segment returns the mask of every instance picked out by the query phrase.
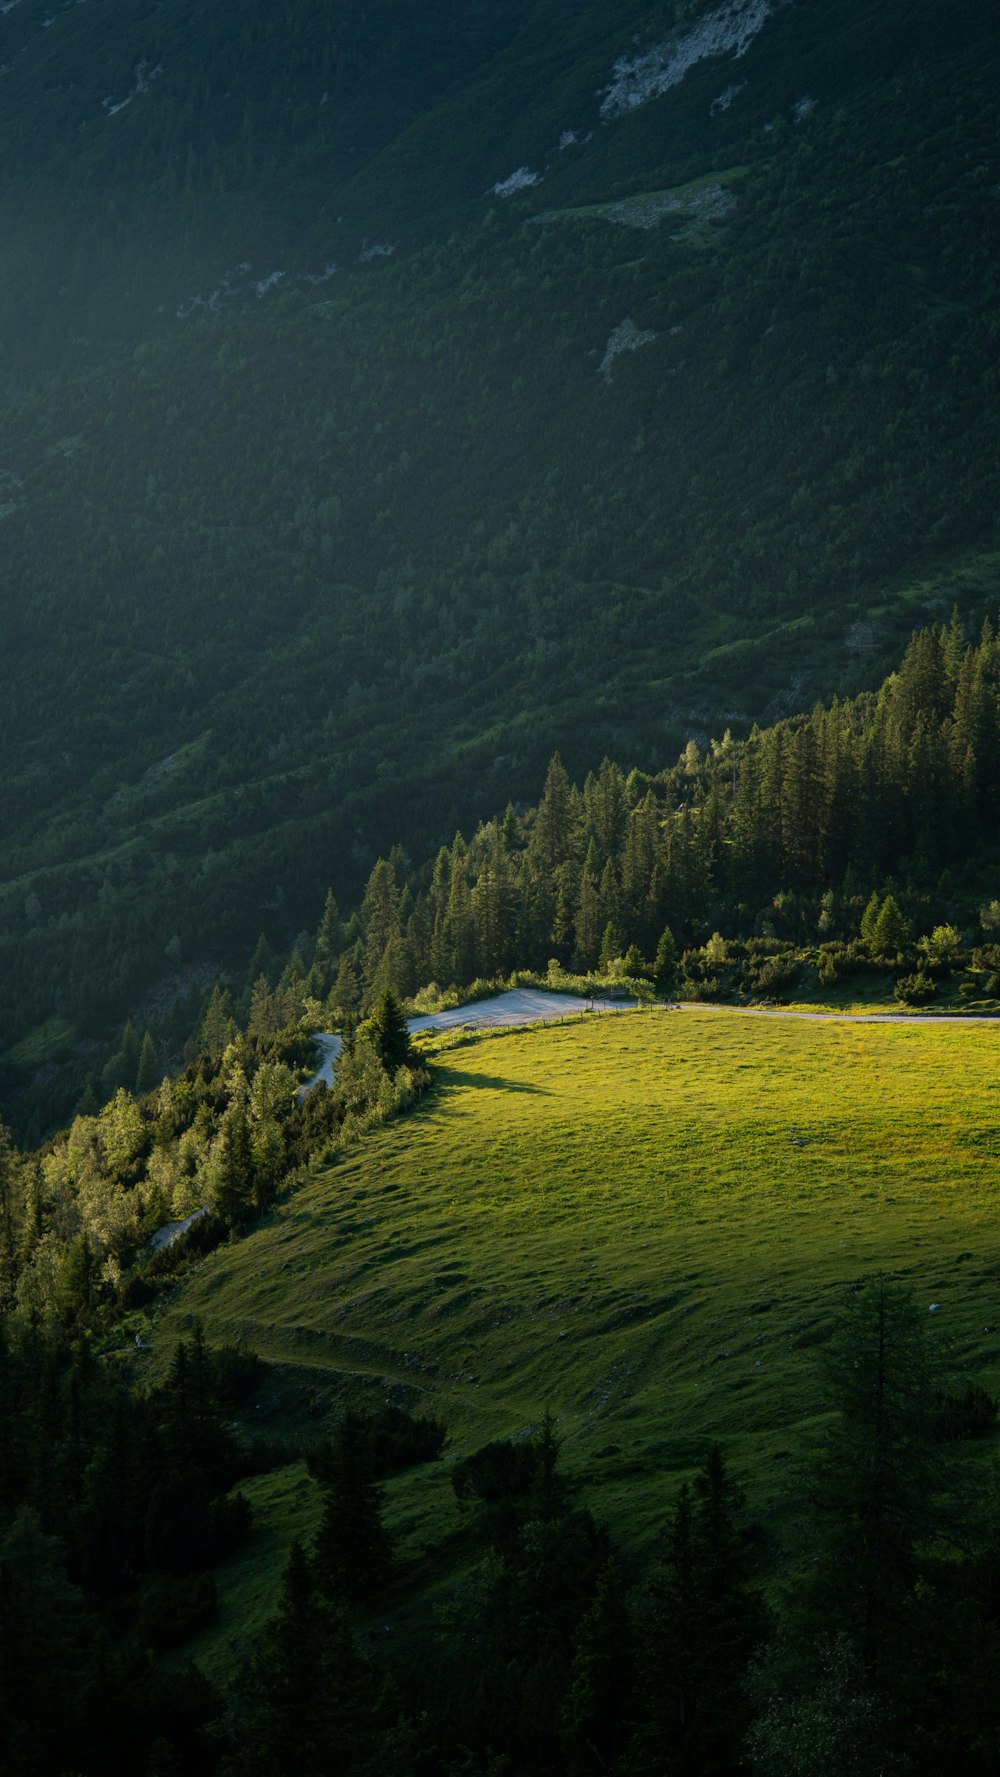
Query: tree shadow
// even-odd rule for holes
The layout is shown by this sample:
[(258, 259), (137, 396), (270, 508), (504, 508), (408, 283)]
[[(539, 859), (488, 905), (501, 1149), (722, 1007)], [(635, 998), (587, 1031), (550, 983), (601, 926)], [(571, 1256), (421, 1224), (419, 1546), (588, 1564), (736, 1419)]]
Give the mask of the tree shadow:
[(551, 1095), (548, 1089), (533, 1083), (513, 1080), (499, 1076), (448, 1069), (447, 1078), (439, 1081), (440, 1086), (447, 1087), (456, 1086), (482, 1088), (505, 1092)]

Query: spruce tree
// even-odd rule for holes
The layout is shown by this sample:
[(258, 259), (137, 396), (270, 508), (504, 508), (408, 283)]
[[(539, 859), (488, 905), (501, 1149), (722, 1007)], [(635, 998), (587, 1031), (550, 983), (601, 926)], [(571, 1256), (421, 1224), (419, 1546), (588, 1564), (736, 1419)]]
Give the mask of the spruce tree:
[(334, 983), (329, 995), (329, 1005), (336, 1017), (342, 1021), (357, 1015), (360, 1005), (360, 986), (350, 951), (346, 951), (340, 958)]
[(905, 1656), (921, 1573), (920, 1546), (931, 1525), (941, 1466), (932, 1446), (934, 1392), (926, 1323), (910, 1292), (880, 1276), (848, 1298), (824, 1363), (828, 1400), (838, 1411), (817, 1464), (810, 1493), (816, 1504), (809, 1580), (801, 1598), (816, 1626), (848, 1635), (857, 1650), (871, 1687), (879, 1688), (888, 1667)]
[(613, 920), (607, 920), (602, 937), (598, 961), (601, 971), (607, 970), (613, 962), (621, 958), (623, 946), (620, 933)]
[(382, 1520), (383, 1497), (373, 1471), (371, 1443), (361, 1419), (350, 1411), (340, 1421), (327, 1456), (317, 1465), (324, 1492), (324, 1514), (315, 1547), (315, 1570), (317, 1585), (325, 1595), (360, 1600), (375, 1596), (383, 1586), (391, 1568), (392, 1544)]
[(886, 895), (878, 914), (871, 939), (871, 946), (875, 955), (884, 958), (897, 958), (909, 941), (911, 929), (892, 895)]
[(213, 1153), (214, 1192), (212, 1205), (217, 1215), (231, 1227), (242, 1227), (251, 1215), (254, 1199), (254, 1165), (251, 1135), (245, 1110), (241, 1103), (235, 1101), (226, 1111)]
[(215, 983), (202, 1023), (200, 1037), (202, 1047), (212, 1054), (221, 1054), (230, 1042), (235, 1031), (235, 1026), (232, 1018), (229, 992)]
[(343, 925), (332, 889), (328, 889), (320, 922), (315, 939), (314, 965), (320, 969), (323, 975), (322, 992), (328, 987), (334, 961), (343, 944)]
[(635, 1676), (631, 1621), (623, 1599), (615, 1566), (610, 1562), (600, 1571), (594, 1600), (578, 1624), (574, 1638), (572, 1664), (562, 1717), (571, 1773), (589, 1777), (591, 1773), (615, 1769), (627, 1745), (633, 1723), (633, 1699)]
[(390, 987), (385, 987), (370, 1021), (369, 1027), (372, 1040), (387, 1072), (393, 1075), (399, 1067), (411, 1065), (414, 1056), (405, 1018), (400, 1001)]
[(156, 1044), (151, 1032), (147, 1027), (144, 1034), (135, 1080), (135, 1090), (138, 1095), (143, 1095), (155, 1089), (161, 1083), (162, 1071)]
[(290, 1551), (278, 1611), (243, 1668), (238, 1682), (236, 1721), (239, 1746), (234, 1765), (234, 1777), (275, 1777), (275, 1772), (294, 1772), (296, 1777), (329, 1777), (333, 1771), (346, 1777), (366, 1767), (373, 1735), (374, 1711), (370, 1684), (340, 1603), (332, 1606), (319, 1595), (312, 1569), (298, 1541)]
[(630, 1768), (643, 1777), (657, 1777), (665, 1770), (691, 1777), (724, 1777), (739, 1767), (740, 1747), (750, 1718), (744, 1686), (750, 1662), (763, 1637), (765, 1619), (761, 1602), (750, 1585), (741, 1520), (745, 1502), (741, 1489), (732, 1481), (720, 1452), (712, 1450), (694, 1484), (681, 1488), (660, 1558), (655, 1567), (640, 1610), (641, 1723)]
[(677, 945), (671, 930), (668, 925), (663, 930), (658, 941), (654, 961), (654, 978), (663, 991), (668, 992), (672, 991), (676, 980), (677, 962)]

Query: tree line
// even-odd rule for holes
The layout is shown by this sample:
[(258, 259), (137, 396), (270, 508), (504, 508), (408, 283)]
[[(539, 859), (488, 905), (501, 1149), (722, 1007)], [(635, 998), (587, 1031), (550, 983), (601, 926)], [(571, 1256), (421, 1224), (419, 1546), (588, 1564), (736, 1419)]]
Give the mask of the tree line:
[(508, 808), (415, 869), (400, 848), (374, 865), (358, 913), (338, 929), (330, 900), (317, 938), (311, 985), (333, 1012), (351, 1013), (389, 986), (406, 996), (434, 981), (441, 988), (556, 966), (585, 976), (627, 959), (631, 972), (653, 974), (669, 990), (686, 981), (703, 991), (721, 983), (763, 993), (788, 986), (807, 952), (826, 983), (869, 964), (900, 970), (908, 958), (928, 988), (949, 964), (970, 963), (994, 995), (1000, 986), (994, 832), (1000, 800), (1000, 644), (989, 620), (971, 645), (956, 614), (950, 622), (916, 632), (896, 670), (877, 692), (833, 703), (737, 740), (729, 733), (704, 748), (691, 740), (676, 764), (662, 773), (627, 772), (607, 759), (578, 786), (555, 754), (537, 806)]
[[(966, 1455), (969, 1440), (990, 1432), (997, 1404), (974, 1380), (947, 1378), (924, 1311), (900, 1283), (879, 1276), (852, 1289), (827, 1325), (815, 1372), (827, 1418), (823, 1438), (793, 1464), (777, 1521), (762, 1522), (722, 1449), (708, 1443), (681, 1483), (664, 1478), (657, 1533), (641, 1552), (630, 1545), (626, 1513), (601, 1523), (585, 1504), (550, 1414), (525, 1437), (497, 1439), (452, 1462), (452, 1574), (435, 1618), (386, 1527), (384, 1486), (393, 1473), (440, 1458), (448, 1428), (395, 1407), (341, 1413), (328, 1436), (294, 1448), (236, 1433), (231, 1416), (262, 1382), (258, 1360), (240, 1348), (209, 1349), (196, 1329), (152, 1387), (78, 1341), (0, 1322), (5, 1435), (0, 1454), (0, 1752), (10, 1777), (135, 1777), (267, 1777), (278, 1768), (349, 1777), (664, 1777), (880, 1777), (955, 1769), (989, 1777), (1000, 1730), (995, 1674), (1000, 1652), (995, 1504)], [(291, 1546), (276, 1614), (215, 1679), (161, 1658), (213, 1620), (215, 1566), (246, 1537), (251, 1518), (239, 1481), (304, 1455), (320, 1493), (316, 1537)], [(364, 1631), (402, 1608), (416, 1610), (423, 1632), (399, 1647)]]

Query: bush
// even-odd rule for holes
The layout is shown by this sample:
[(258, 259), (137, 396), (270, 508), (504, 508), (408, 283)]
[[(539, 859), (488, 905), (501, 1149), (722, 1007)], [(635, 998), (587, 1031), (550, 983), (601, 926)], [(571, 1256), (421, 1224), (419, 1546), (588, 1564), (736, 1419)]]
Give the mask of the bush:
[(752, 991), (768, 995), (775, 994), (793, 985), (798, 981), (801, 970), (801, 964), (798, 957), (790, 955), (776, 955), (764, 960), (750, 970), (750, 983)]
[(935, 982), (925, 972), (919, 971), (917, 973), (901, 977), (896, 981), (893, 991), (895, 999), (903, 1004), (912, 1005), (923, 1003), (933, 998), (937, 991)]
[(403, 1408), (389, 1403), (365, 1422), (370, 1444), (372, 1467), (378, 1477), (394, 1474), (439, 1457), (447, 1437), (447, 1429), (444, 1423), (431, 1417), (413, 1416)]
[(530, 1491), (537, 1472), (537, 1452), (533, 1443), (527, 1440), (516, 1444), (508, 1439), (492, 1441), (456, 1465), (452, 1474), (452, 1485), (459, 1503), (497, 1504), (502, 1501), (522, 1497)]

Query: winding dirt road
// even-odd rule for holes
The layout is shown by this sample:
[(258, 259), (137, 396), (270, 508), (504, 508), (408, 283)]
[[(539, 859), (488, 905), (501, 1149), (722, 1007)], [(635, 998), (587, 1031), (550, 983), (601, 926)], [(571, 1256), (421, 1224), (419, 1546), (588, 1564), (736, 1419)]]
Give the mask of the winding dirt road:
[[(502, 1027), (515, 1028), (554, 1021), (588, 1012), (621, 1012), (634, 1009), (634, 1002), (589, 999), (579, 996), (531, 990), (515, 990), (443, 1012), (411, 1018), (407, 1027), (413, 1035), (426, 1030), (466, 1029), (471, 1031)], [(802, 1021), (895, 1024), (924, 1029), (941, 1024), (1000, 1024), (998, 1016), (981, 1015), (875, 1012), (801, 1011), (778, 1007), (744, 1007), (712, 1002), (685, 1001), (653, 1006), (653, 1011), (705, 1012), (721, 1016), (794, 1019)], [(298, 1091), (303, 1097), (322, 1081), (331, 1086), (334, 1065), (341, 1048), (341, 1038), (333, 1033), (316, 1033), (315, 1042), (324, 1054), (320, 1068)]]

